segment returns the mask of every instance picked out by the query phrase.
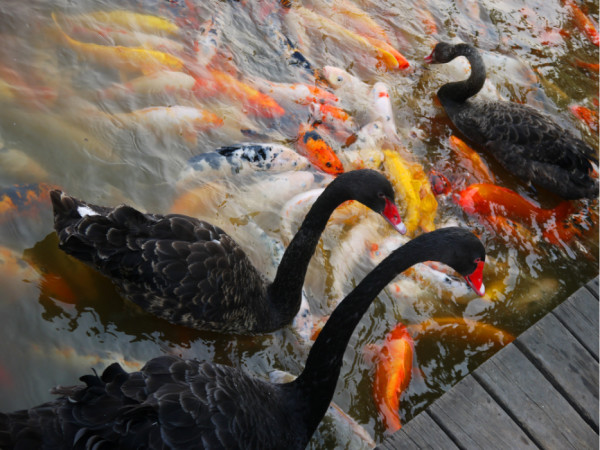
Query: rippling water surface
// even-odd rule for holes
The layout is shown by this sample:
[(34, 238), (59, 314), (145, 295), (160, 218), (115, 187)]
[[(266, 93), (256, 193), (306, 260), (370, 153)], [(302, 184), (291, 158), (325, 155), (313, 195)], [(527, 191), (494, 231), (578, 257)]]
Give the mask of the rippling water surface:
[[(463, 62), (428, 67), (422, 62), (438, 40), (471, 42), (481, 50), (487, 67), (489, 84), (480, 95), (529, 104), (549, 113), (596, 149), (598, 145), (598, 49), (585, 33), (570, 7), (559, 0), (514, 1), (378, 0), (292, 2), (290, 11), (271, 1), (80, 1), (33, 1), (24, 3), (8, 0), (0, 4), (0, 282), (0, 411), (26, 408), (50, 399), (50, 386), (76, 384), (79, 376), (118, 360), (134, 371), (150, 358), (167, 352), (241, 367), (265, 378), (274, 368), (299, 374), (310, 346), (291, 327), (260, 337), (235, 337), (184, 329), (155, 318), (120, 298), (110, 281), (58, 250), (47, 191), (56, 186), (77, 197), (103, 206), (127, 203), (153, 213), (184, 212), (218, 224), (238, 240), (265, 275), (273, 276), (282, 249), (296, 230), (309, 202), (297, 204), (298, 194), (325, 186), (334, 177), (315, 165), (296, 171), (198, 172), (183, 182), (182, 175), (191, 157), (239, 142), (277, 142), (300, 152), (299, 132), (317, 119), (319, 104), (291, 99), (289, 90), (283, 94), (267, 82), (315, 84), (340, 98), (337, 106), (350, 115), (320, 128), (347, 170), (362, 166), (351, 156), (353, 135), (373, 120), (373, 102), (359, 89), (335, 89), (321, 76), (326, 65), (344, 69), (370, 87), (378, 81), (387, 85), (399, 141), (390, 136), (365, 141), (360, 159), (395, 177), (379, 159), (386, 148), (399, 153), (423, 173), (445, 173), (458, 191), (479, 180), (450, 142), (454, 130), (434, 95), (441, 84), (466, 77), (469, 67)], [(437, 197), (434, 227), (457, 224), (477, 232), (487, 248), (486, 297), (478, 298), (452, 278), (449, 284), (413, 271), (400, 277), (381, 294), (359, 325), (347, 350), (334, 401), (379, 443), (386, 431), (372, 398), (373, 365), (365, 358), (365, 347), (379, 343), (400, 322), (413, 326), (415, 345), (411, 383), (401, 397), (400, 418), (405, 423), (506, 343), (496, 334), (482, 338), (474, 324), (469, 331), (449, 331), (441, 325), (459, 317), (494, 326), (506, 334), (517, 335), (598, 273), (598, 202), (575, 202), (582, 225), (573, 239), (552, 244), (542, 239), (541, 229), (514, 224), (499, 230), (464, 212), (448, 195)], [(352, 210), (330, 222), (309, 269), (305, 292), (315, 318), (326, 316), (385, 253), (402, 243), (377, 216)], [(555, 208), (560, 199), (528, 188), (499, 167), (487, 154), (480, 154), (499, 185), (512, 189), (542, 208)], [(167, 18), (179, 28), (175, 33), (89, 13), (125, 10)], [(188, 106), (208, 112), (193, 128), (190, 120), (169, 122), (167, 114), (155, 120), (139, 112), (147, 107)], [(408, 69), (392, 69), (377, 50), (356, 34), (382, 33), (410, 64)], [(353, 447), (360, 439), (325, 423), (311, 442), (314, 448)], [(119, 64), (108, 48), (119, 45), (177, 56), (182, 66), (152, 59), (148, 55)], [(595, 128), (573, 115), (572, 106), (583, 106), (596, 114)], [(597, 24), (598, 1), (578, 2), (584, 14)], [(440, 325), (420, 335), (416, 327), (432, 318)], [(404, 214), (411, 214), (401, 192), (397, 193)]]

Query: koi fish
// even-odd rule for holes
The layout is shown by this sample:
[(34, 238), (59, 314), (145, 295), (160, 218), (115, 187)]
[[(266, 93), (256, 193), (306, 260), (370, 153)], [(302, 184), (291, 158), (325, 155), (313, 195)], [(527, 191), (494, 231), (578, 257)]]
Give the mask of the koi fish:
[(414, 349), (414, 342), (405, 325), (400, 322), (394, 329), (387, 334), (381, 347), (376, 356), (376, 368), (373, 383), (373, 397), (378, 408), (380, 416), (389, 432), (394, 432), (402, 428), (399, 414), (399, 400), (402, 393), (408, 386), (411, 380)]
[(598, 74), (600, 71), (600, 64), (596, 63), (592, 63), (586, 62), (577, 58), (573, 59), (573, 64), (577, 67), (579, 67), (589, 71), (593, 73)]
[(349, 146), (348, 144), (344, 153), (347, 154), (363, 150), (375, 150), (379, 151), (379, 146), (386, 136), (386, 134), (383, 128), (383, 124), (380, 120), (376, 120), (365, 125), (354, 135)]
[(322, 70), (322, 74), (330, 85), (336, 90), (341, 89), (349, 91), (347, 92), (352, 92), (360, 96), (366, 97), (370, 89), (368, 85), (355, 76), (343, 69), (332, 66), (325, 66)]
[(569, 108), (572, 113), (586, 124), (591, 131), (597, 134), (599, 130), (599, 123), (598, 112), (581, 105), (571, 105)]
[(36, 184), (17, 185), (0, 190), (0, 223), (4, 222), (14, 216), (37, 218), (41, 209), (49, 208), (49, 191), (57, 187), (44, 183), (34, 183)]
[(355, 125), (354, 121), (350, 115), (340, 107), (331, 104), (313, 103), (309, 107), (313, 120), (327, 127), (338, 141), (345, 142), (354, 134)]
[(212, 152), (196, 155), (188, 160), (188, 166), (182, 173), (178, 185), (185, 181), (190, 181), (198, 177), (203, 183), (216, 178), (225, 177), (255, 171), (266, 171), (279, 172), (305, 169), (310, 164), (307, 159), (288, 147), (278, 144), (244, 143), (219, 148)]
[(127, 113), (117, 113), (112, 115), (117, 121), (128, 126), (134, 125), (144, 127), (159, 135), (164, 134), (168, 134), (176, 136), (182, 136), (184, 140), (192, 145), (196, 145), (198, 133), (210, 129), (219, 127), (223, 125), (223, 119), (208, 111), (188, 106), (161, 106), (144, 108)]
[(404, 199), (403, 203), (406, 209), (405, 220), (408, 234), (414, 234), (418, 226), (427, 231), (435, 230), (434, 220), (437, 213), (437, 209), (438, 205), (430, 186), (429, 181), (422, 167), (416, 163), (410, 163), (404, 160), (396, 151), (384, 150), (384, 170), (390, 179), (397, 193)]
[(317, 168), (331, 175), (337, 175), (344, 172), (343, 165), (332, 148), (325, 140), (315, 127), (301, 123), (298, 138), (296, 145), (297, 151), (304, 156)]
[(49, 175), (45, 168), (36, 161), (21, 150), (15, 149), (0, 148), (0, 172), (4, 175), (18, 182), (44, 181), (48, 179)]
[(317, 86), (304, 83), (279, 83), (257, 78), (253, 82), (261, 91), (277, 99), (283, 99), (303, 105), (314, 103), (333, 105), (338, 103), (339, 99), (336, 95), (328, 91)]
[(147, 14), (143, 14), (125, 10), (113, 10), (109, 11), (97, 11), (79, 15), (75, 15), (65, 16), (68, 20), (73, 21), (97, 23), (102, 23), (130, 30), (137, 30), (151, 34), (159, 34), (161, 33), (174, 35), (179, 33), (179, 28), (176, 24), (165, 18)]
[(354, 46), (361, 50), (375, 57), (379, 61), (388, 69), (396, 70), (400, 67), (398, 60), (388, 51), (374, 45), (366, 38), (349, 30), (341, 25), (326, 17), (318, 14), (304, 7), (293, 8), (294, 13), (298, 15), (300, 19), (306, 28), (314, 30), (322, 34), (327, 33), (328, 36), (350, 46)]
[(148, 73), (165, 68), (169, 68), (175, 70), (181, 70), (184, 66), (183, 61), (177, 57), (163, 52), (148, 49), (119, 46), (108, 46), (91, 43), (85, 43), (73, 39), (64, 32), (58, 23), (56, 15), (52, 13), (53, 20), (64, 42), (81, 57), (88, 59), (96, 63), (124, 71)]
[(249, 113), (262, 117), (271, 119), (283, 116), (286, 111), (270, 96), (261, 92), (247, 84), (237, 79), (225, 72), (211, 69), (203, 72), (191, 71), (196, 81), (194, 92), (197, 97), (211, 97), (217, 95), (224, 95), (232, 99), (242, 103)]
[(197, 37), (194, 41), (194, 49), (196, 56), (196, 62), (205, 66), (210, 63), (216, 54), (220, 43), (221, 37), (220, 28), (216, 26), (215, 18), (212, 18), (201, 26)]
[(570, 9), (574, 19), (576, 25), (588, 38), (595, 46), (600, 46), (600, 36), (595, 25), (592, 21), (581, 9), (574, 0), (563, 0), (563, 4)]
[(435, 170), (431, 170), (429, 176), (429, 180), (432, 190), (435, 195), (447, 195), (451, 191), (452, 187), (450, 182), (447, 177)]
[(502, 347), (513, 341), (516, 338), (511, 334), (492, 325), (478, 321), (465, 318), (453, 317), (440, 317), (426, 320), (418, 324), (407, 325), (408, 331), (415, 341), (427, 336), (435, 335), (436, 338), (444, 338), (451, 337), (459, 339), (466, 339), (471, 343), (475, 345), (491, 345), (494, 347)]
[(510, 189), (491, 184), (482, 183), (472, 185), (455, 196), (455, 201), (469, 214), (478, 214), (484, 216), (502, 216), (523, 224), (532, 229), (542, 228), (544, 238), (553, 244), (560, 235), (563, 228), (556, 224), (562, 224), (574, 210), (573, 204), (565, 200), (553, 209), (544, 209), (539, 207)]
[(450, 143), (450, 147), (459, 160), (459, 166), (466, 168), (471, 176), (479, 183), (495, 183), (495, 178), (484, 161), (481, 159), (480, 155), (463, 141), (455, 135), (451, 135), (449, 139)]
[(395, 142), (399, 142), (400, 140), (398, 136), (393, 113), (392, 106), (387, 85), (382, 82), (376, 82), (371, 91), (371, 99), (373, 103), (374, 110), (377, 116), (375, 120), (381, 120), (385, 132), (388, 137)]
[(131, 95), (182, 94), (190, 93), (195, 85), (196, 81), (193, 77), (186, 73), (167, 70), (160, 70), (150, 74), (141, 76), (133, 79), (125, 83), (117, 83), (101, 92), (100, 96), (109, 99), (113, 99)]
[(53, 105), (57, 98), (57, 90), (44, 86), (34, 86), (28, 83), (18, 72), (11, 68), (0, 64), (0, 99), (19, 102), (22, 105), (29, 108), (35, 108), (39, 109)]

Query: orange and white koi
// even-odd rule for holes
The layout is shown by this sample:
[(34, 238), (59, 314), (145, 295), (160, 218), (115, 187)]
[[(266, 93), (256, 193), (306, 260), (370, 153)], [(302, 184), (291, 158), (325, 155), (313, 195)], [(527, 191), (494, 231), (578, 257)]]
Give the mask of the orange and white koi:
[(478, 214), (482, 216), (502, 216), (521, 223), (532, 229), (542, 229), (542, 236), (551, 243), (556, 243), (557, 239), (568, 238), (561, 235), (563, 228), (559, 225), (567, 219), (569, 214), (574, 212), (574, 203), (565, 200), (553, 209), (543, 209), (508, 188), (486, 183), (472, 185), (456, 195), (455, 200), (468, 214)]
[(356, 126), (353, 118), (343, 109), (335, 105), (319, 103), (311, 103), (309, 106), (312, 120), (323, 125), (329, 129), (337, 141), (342, 142), (346, 142), (354, 133)]
[(407, 325), (408, 331), (415, 341), (419, 340), (425, 336), (434, 336), (437, 338), (443, 338), (452, 337), (458, 339), (467, 339), (467, 341), (475, 345), (489, 345), (493, 347), (503, 347), (514, 340), (514, 336), (510, 333), (500, 329), (492, 325), (470, 319), (458, 317), (437, 317), (422, 322), (418, 324)]
[(184, 62), (179, 58), (170, 54), (155, 50), (121, 46), (108, 46), (91, 43), (86, 43), (78, 41), (72, 38), (65, 33), (57, 22), (55, 14), (53, 12), (52, 17), (63, 40), (67, 45), (81, 57), (96, 63), (120, 70), (135, 72), (149, 73), (158, 70), (169, 68), (175, 70), (181, 70), (184, 66)]
[(296, 148), (299, 153), (304, 156), (317, 168), (331, 175), (337, 175), (344, 172), (343, 165), (332, 148), (314, 126), (301, 123), (296, 144)]
[(304, 83), (279, 83), (257, 78), (253, 80), (254, 84), (261, 91), (271, 96), (276, 99), (283, 99), (303, 105), (314, 103), (333, 105), (337, 104), (339, 99), (336, 95), (324, 89), (317, 86)]
[(193, 90), (195, 95), (200, 98), (222, 95), (241, 103), (247, 112), (253, 115), (266, 118), (277, 118), (285, 115), (285, 110), (270, 96), (261, 92), (249, 85), (237, 79), (225, 72), (213, 69), (209, 69), (204, 71), (191, 70), (191, 75), (197, 80)]
[(572, 113), (587, 125), (589, 129), (593, 132), (597, 134), (599, 130), (599, 123), (598, 112), (581, 105), (571, 105), (569, 108)]
[(598, 33), (597, 27), (594, 23), (581, 9), (574, 0), (563, 0), (563, 4), (568, 8), (569, 8), (573, 16), (576, 26), (583, 32), (594, 45), (600, 46), (600, 36)]
[(489, 169), (487, 165), (481, 158), (479, 154), (458, 137), (452, 134), (449, 139), (451, 148), (456, 156), (459, 160), (458, 166), (466, 168), (475, 181), (479, 183), (495, 183), (495, 178)]
[(150, 130), (158, 135), (167, 134), (174, 136), (181, 136), (187, 142), (193, 145), (197, 143), (197, 133), (219, 127), (223, 125), (223, 119), (208, 111), (192, 107), (176, 105), (174, 106), (161, 106), (144, 108), (127, 113), (118, 113), (111, 115), (119, 123), (128, 126), (141, 126)]
[(380, 415), (389, 433), (401, 429), (401, 422), (399, 414), (399, 403), (401, 394), (405, 391), (411, 381), (413, 363), (414, 343), (404, 324), (399, 323), (386, 336), (375, 358), (376, 366), (372, 392)]
[(44, 107), (50, 106), (57, 100), (57, 90), (51, 88), (46, 86), (35, 86), (29, 83), (15, 70), (4, 65), (0, 65), (0, 100), (16, 101), (26, 107), (40, 109)]

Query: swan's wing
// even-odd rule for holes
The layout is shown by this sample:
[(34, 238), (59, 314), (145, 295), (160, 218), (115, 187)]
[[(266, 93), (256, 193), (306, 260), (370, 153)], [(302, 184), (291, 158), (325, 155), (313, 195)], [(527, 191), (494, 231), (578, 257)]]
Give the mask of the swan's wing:
[(125, 296), (150, 312), (172, 322), (196, 328), (226, 331), (243, 331), (249, 329), (265, 311), (253, 303), (254, 299), (264, 299), (266, 287), (263, 277), (254, 267), (242, 249), (220, 228), (187, 216), (174, 214), (165, 216), (144, 214), (129, 206), (120, 206), (107, 212), (87, 204), (95, 213), (73, 218), (63, 228), (57, 227), (61, 249), (89, 264), (111, 278)]
[(503, 153), (518, 152), (525, 159), (537, 162), (553, 164), (565, 168), (588, 172), (591, 168), (590, 160), (597, 162), (597, 157), (593, 149), (569, 131), (562, 128), (549, 116), (528, 106), (510, 102), (473, 102), (467, 118), (471, 125), (485, 141), (484, 145), (488, 148), (501, 160)]

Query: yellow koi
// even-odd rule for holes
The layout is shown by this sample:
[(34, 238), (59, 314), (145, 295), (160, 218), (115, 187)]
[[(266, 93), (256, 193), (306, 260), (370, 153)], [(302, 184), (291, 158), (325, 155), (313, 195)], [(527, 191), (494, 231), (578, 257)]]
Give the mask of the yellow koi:
[(384, 171), (387, 175), (395, 189), (396, 193), (402, 198), (405, 211), (402, 216), (407, 229), (407, 234), (410, 236), (414, 234), (420, 222), (420, 214), (421, 202), (419, 194), (414, 188), (412, 181), (412, 173), (408, 165), (396, 151), (384, 149), (383, 151), (385, 156), (384, 163)]
[(166, 68), (170, 68), (174, 70), (181, 70), (184, 66), (183, 61), (175, 56), (162, 52), (148, 49), (118, 46), (108, 46), (91, 43), (86, 43), (75, 40), (66, 34), (62, 29), (58, 23), (55, 14), (52, 12), (52, 17), (56, 25), (63, 40), (80, 56), (101, 64), (121, 70), (132, 71), (140, 71), (145, 74)]
[(100, 22), (128, 29), (141, 31), (152, 34), (160, 33), (175, 34), (179, 33), (179, 27), (168, 19), (161, 17), (147, 14), (143, 14), (125, 10), (113, 10), (111, 11), (98, 11), (76, 16), (70, 16), (69, 19), (84, 21)]

